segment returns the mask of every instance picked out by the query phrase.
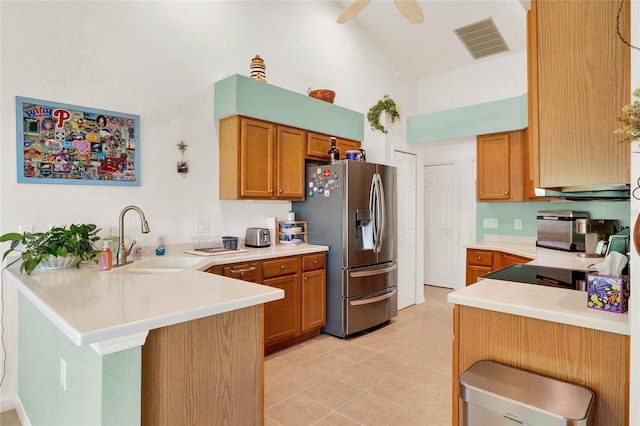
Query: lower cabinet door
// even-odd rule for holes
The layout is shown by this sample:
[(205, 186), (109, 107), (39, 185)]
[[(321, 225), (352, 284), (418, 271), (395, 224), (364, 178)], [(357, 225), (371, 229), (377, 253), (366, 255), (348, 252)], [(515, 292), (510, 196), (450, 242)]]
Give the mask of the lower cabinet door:
[(284, 290), (285, 294), (285, 298), (266, 303), (264, 307), (264, 331), (265, 345), (280, 341), (298, 334), (300, 327), (300, 311), (299, 276), (296, 274), (262, 280), (263, 284)]
[(326, 322), (326, 276), (325, 269), (322, 269), (303, 273), (301, 288), (302, 310), (301, 314), (302, 322), (302, 332), (312, 329), (324, 326)]

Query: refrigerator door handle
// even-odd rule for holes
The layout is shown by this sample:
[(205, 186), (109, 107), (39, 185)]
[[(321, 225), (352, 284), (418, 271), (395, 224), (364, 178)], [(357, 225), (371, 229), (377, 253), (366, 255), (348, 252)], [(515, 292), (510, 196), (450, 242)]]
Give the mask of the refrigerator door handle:
[(392, 291), (383, 295), (378, 296), (370, 298), (354, 300), (349, 302), (351, 306), (356, 306), (374, 303), (391, 298), (392, 297), (397, 293), (397, 289), (393, 289)]
[(378, 246), (378, 253), (381, 252), (382, 248), (385, 230), (385, 198), (384, 189), (382, 181), (380, 174), (376, 173), (377, 181), (377, 186), (379, 194), (378, 199), (378, 207), (380, 215), (380, 222), (378, 226), (379, 230), (379, 236), (377, 240), (379, 241)]
[(350, 272), (350, 276), (354, 278), (358, 278), (378, 275), (383, 274), (385, 274), (394, 270), (397, 269), (397, 265), (395, 263), (394, 265), (387, 267), (373, 270), (361, 271)]
[(385, 224), (384, 197), (384, 191), (381, 178), (379, 174), (375, 173), (372, 179), (370, 194), (370, 200), (369, 204), (372, 211), (373, 222), (374, 244), (373, 251), (376, 253), (381, 253), (382, 248)]
[(370, 188), (369, 208), (371, 211), (371, 222), (373, 234), (373, 245), (372, 249), (374, 253), (378, 253), (378, 205), (377, 198), (378, 194), (377, 185), (377, 173), (373, 175)]

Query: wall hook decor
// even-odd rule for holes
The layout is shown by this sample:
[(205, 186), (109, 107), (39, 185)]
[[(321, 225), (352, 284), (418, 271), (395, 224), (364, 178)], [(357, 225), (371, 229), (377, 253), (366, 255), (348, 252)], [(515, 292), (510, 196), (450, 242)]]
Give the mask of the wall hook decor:
[(184, 154), (188, 146), (188, 145), (183, 142), (185, 141), (181, 141), (178, 145), (177, 143), (178, 149), (181, 153), (182, 157), (177, 163), (177, 172), (183, 174), (189, 173), (188, 172), (188, 165), (189, 167), (188, 161), (184, 159)]

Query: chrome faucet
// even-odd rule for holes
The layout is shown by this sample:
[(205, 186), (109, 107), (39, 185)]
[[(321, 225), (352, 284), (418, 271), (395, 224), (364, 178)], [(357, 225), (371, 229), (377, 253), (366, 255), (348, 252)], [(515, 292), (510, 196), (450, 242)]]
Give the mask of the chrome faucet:
[(130, 205), (126, 207), (120, 212), (119, 219), (119, 247), (118, 249), (116, 266), (121, 266), (131, 262), (126, 260), (137, 241), (133, 240), (129, 248), (127, 249), (124, 242), (124, 217), (126, 212), (130, 210), (134, 210), (138, 212), (141, 222), (142, 233), (149, 233), (150, 229), (143, 211), (137, 206)]

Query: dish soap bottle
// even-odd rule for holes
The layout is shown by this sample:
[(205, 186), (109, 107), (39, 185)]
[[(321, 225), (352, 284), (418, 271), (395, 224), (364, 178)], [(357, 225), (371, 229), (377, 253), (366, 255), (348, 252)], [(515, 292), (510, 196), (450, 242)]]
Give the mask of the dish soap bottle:
[(162, 237), (160, 237), (157, 242), (156, 249), (156, 254), (157, 256), (161, 256), (165, 255), (165, 246), (164, 241)]
[(102, 271), (106, 271), (112, 269), (112, 252), (109, 245), (109, 242), (103, 240), (103, 247), (99, 255), (99, 269)]
[(336, 161), (340, 160), (340, 154), (341, 154), (340, 150), (336, 145), (336, 139), (335, 137), (331, 137), (331, 147), (329, 151), (328, 150), (329, 163), (333, 165)]

